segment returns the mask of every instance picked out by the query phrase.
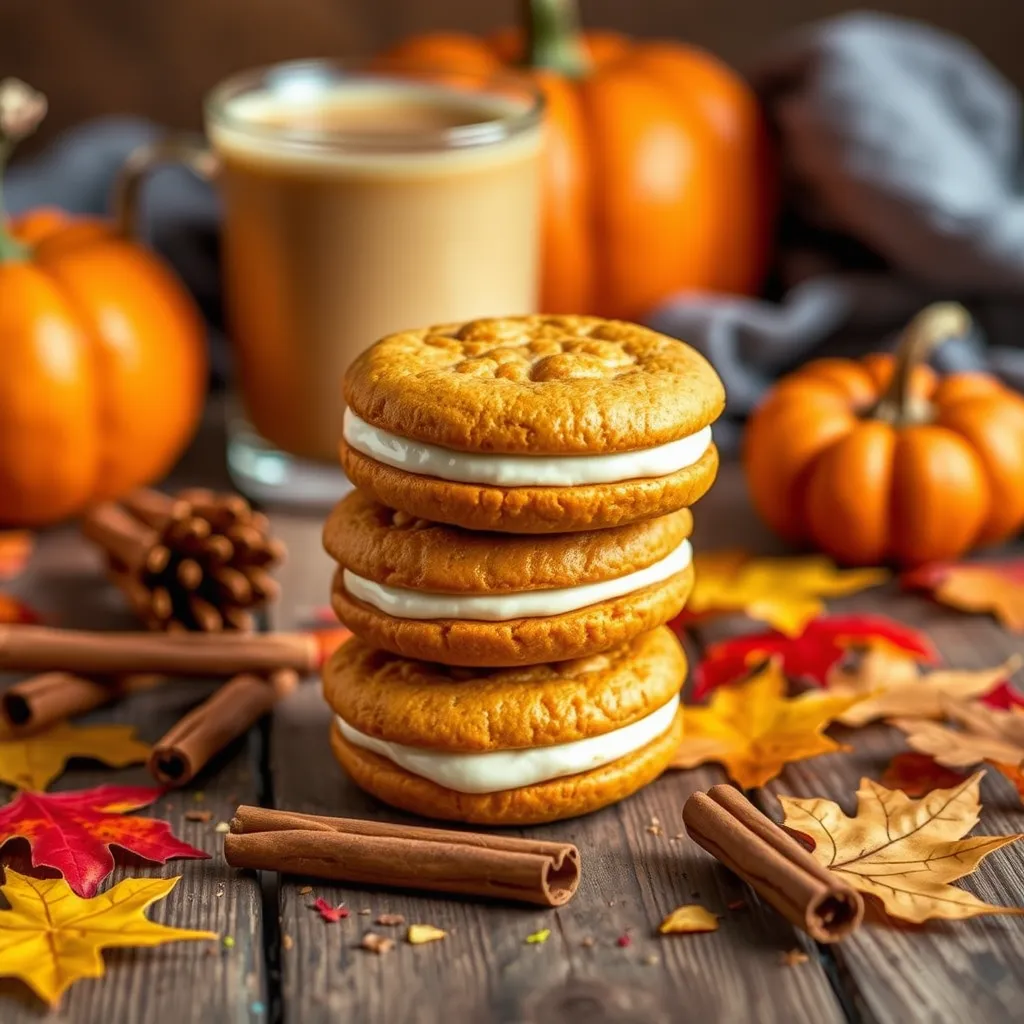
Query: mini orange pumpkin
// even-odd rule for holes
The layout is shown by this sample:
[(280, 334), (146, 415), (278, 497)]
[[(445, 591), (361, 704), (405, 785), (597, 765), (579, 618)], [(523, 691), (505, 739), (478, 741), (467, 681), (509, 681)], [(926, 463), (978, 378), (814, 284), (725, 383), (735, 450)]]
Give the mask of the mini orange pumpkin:
[(946, 338), (961, 335), (970, 323), (965, 310), (956, 304), (940, 304), (924, 310), (907, 329), (895, 356), (876, 354), (862, 360), (826, 359), (812, 361), (778, 383), (752, 417), (745, 432), (743, 460), (753, 504), (767, 523), (790, 543), (810, 543), (844, 564), (869, 565), (887, 561), (905, 565), (957, 558), (977, 545), (1004, 541), (1024, 526), (1024, 399), (989, 375), (968, 372), (940, 378), (924, 363), (934, 346)]
[(547, 146), (543, 185), (541, 310), (637, 319), (659, 301), (684, 289), (753, 293), (760, 287), (767, 266), (774, 216), (775, 176), (765, 124), (755, 95), (741, 77), (706, 51), (677, 42), (635, 40), (607, 31), (579, 33), (575, 0), (521, 0), (521, 31), (504, 30), (487, 39), (451, 32), (436, 32), (407, 39), (385, 55), (391, 61), (478, 75), (519, 67), (529, 71), (547, 99)]
[[(201, 412), (206, 383), (206, 356), (202, 320), (189, 295), (158, 259), (102, 222), (70, 218), (53, 210), (41, 210), (6, 225), (0, 209), (0, 522), (42, 526), (79, 512), (91, 502), (119, 496), (166, 473), (192, 436)], [(40, 120), (46, 104), (23, 85), (7, 80), (0, 89), (0, 158)], [(34, 103), (33, 118), (17, 117), (20, 103)]]

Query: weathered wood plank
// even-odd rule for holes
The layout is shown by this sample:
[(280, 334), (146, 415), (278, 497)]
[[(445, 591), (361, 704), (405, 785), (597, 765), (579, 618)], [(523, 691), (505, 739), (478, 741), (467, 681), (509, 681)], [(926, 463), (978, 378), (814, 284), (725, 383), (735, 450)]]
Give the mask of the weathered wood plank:
[[(427, 897), (286, 878), (280, 888), (283, 1005), (285, 1021), (484, 1021), (673, 1021), (684, 1011), (697, 1019), (836, 1022), (846, 1020), (816, 960), (793, 969), (781, 965), (781, 955), (801, 942), (790, 927), (770, 910), (760, 906), (737, 880), (720, 871), (682, 834), (681, 807), (690, 792), (722, 780), (716, 769), (667, 776), (625, 804), (585, 818), (520, 832), (572, 841), (580, 847), (584, 865), (582, 884), (573, 902), (557, 911)], [(275, 805), (304, 811), (413, 821), (362, 794), (343, 776), (326, 744), (330, 716), (315, 684), (307, 684), (273, 713), (271, 767)], [(278, 628), (286, 628), (326, 603), (333, 566), (320, 550), (318, 524), (307, 516), (274, 515), (275, 532), (289, 545), (290, 559), (282, 571), (283, 599), (275, 613)], [(402, 943), (381, 958), (357, 947), (363, 933), (372, 930), (401, 939), (405, 931), (372, 924), (380, 912), (403, 914), (407, 922), (429, 922), (450, 932), (443, 942), (419, 948)], [(681, 903), (697, 901), (723, 916), (720, 931), (709, 935), (658, 937), (655, 928), (665, 913)], [(310, 906), (317, 896), (349, 906), (352, 916), (335, 924), (324, 923)], [(547, 944), (527, 945), (524, 937), (544, 927), (552, 930)], [(662, 835), (647, 831), (655, 817), (661, 822)], [(730, 911), (727, 905), (746, 898), (747, 907)], [(616, 944), (620, 936), (629, 936), (627, 947)]]
[[(1024, 917), (995, 917), (912, 928), (885, 924), (876, 914), (851, 940), (821, 950), (826, 963), (832, 962), (843, 999), (865, 1021), (894, 1024), (910, 1021), (1000, 1021), (1018, 1018), (1024, 986)], [(938, 606), (924, 596), (902, 593), (894, 583), (830, 603), (831, 612), (868, 612), (886, 615), (926, 631), (951, 667), (988, 668), (1024, 649), (1024, 638), (1007, 633), (987, 618), (966, 616)], [(836, 730), (837, 736), (854, 748), (852, 752), (819, 757), (787, 767), (778, 780), (754, 795), (768, 812), (781, 818), (775, 794), (822, 796), (837, 800), (849, 814), (855, 810), (855, 792), (861, 776), (879, 777), (893, 755), (908, 749), (900, 732), (880, 724), (859, 731)], [(780, 550), (778, 542), (767, 535), (747, 505), (736, 465), (726, 466), (714, 491), (697, 510), (698, 538), (706, 549), (737, 545), (763, 554)], [(984, 899), (1012, 906), (1024, 906), (1024, 846), (1024, 842), (993, 854), (963, 885)], [(981, 786), (984, 808), (978, 831), (984, 833), (1024, 832), (1024, 810), (1009, 783), (991, 770)], [(755, 627), (739, 617), (728, 617), (710, 622), (695, 633), (702, 644)]]
[[(48, 1020), (113, 1024), (216, 1024), (267, 1021), (269, 1017), (259, 888), (254, 878), (233, 871), (224, 864), (216, 822), (228, 820), (237, 803), (259, 801), (259, 769), (255, 736), (224, 752), (187, 790), (171, 792), (140, 814), (169, 820), (176, 835), (213, 855), (211, 861), (175, 860), (162, 867), (118, 854), (118, 866), (107, 886), (125, 877), (183, 876), (175, 890), (149, 913), (154, 920), (183, 927), (216, 931), (234, 940), (233, 949), (218, 943), (180, 943), (152, 949), (115, 951), (105, 954), (107, 977), (77, 982)], [(95, 553), (86, 548), (72, 528), (44, 534), (28, 571), (8, 588), (38, 608), (48, 620), (70, 627), (104, 629), (135, 628), (114, 588), (104, 582)], [(162, 688), (135, 694), (122, 702), (84, 717), (81, 721), (134, 723), (143, 739), (152, 742), (216, 685), (200, 681), (172, 681)], [(53, 786), (54, 790), (80, 789), (103, 783), (155, 785), (143, 766), (115, 771), (86, 763), (74, 764)], [(0, 1018), (7, 1024), (37, 1021), (45, 1012), (42, 1005), (21, 983), (3, 980), (0, 984)], [(185, 821), (186, 811), (211, 810), (209, 823)], [(0, 678), (0, 688), (16, 677)]]
[[(981, 1022), (1009, 1020), (1019, 1016), (1024, 982), (1024, 917), (995, 916), (968, 921), (930, 924), (919, 928), (899, 927), (873, 922), (833, 951), (845, 986), (862, 1011), (864, 1019), (882, 1024), (899, 1024), (910, 1019), (926, 1021), (972, 1020)], [(928, 631), (947, 663), (963, 669), (994, 666), (1011, 653), (1024, 651), (1024, 643), (989, 621), (940, 610), (923, 599), (904, 595), (869, 595), (865, 593), (836, 605), (844, 610), (878, 610)], [(841, 738), (855, 748), (851, 754), (830, 755), (788, 767), (769, 792), (832, 798), (853, 814), (857, 784), (861, 776), (878, 778), (893, 755), (908, 749), (900, 731), (880, 724), (860, 731), (844, 731)], [(1024, 842), (1000, 850), (984, 861), (976, 874), (959, 883), (983, 899), (999, 904), (1024, 907)], [(990, 834), (1024, 832), (1024, 810), (1011, 784), (991, 768), (982, 785), (983, 812), (977, 832)], [(768, 796), (766, 807), (776, 802)]]

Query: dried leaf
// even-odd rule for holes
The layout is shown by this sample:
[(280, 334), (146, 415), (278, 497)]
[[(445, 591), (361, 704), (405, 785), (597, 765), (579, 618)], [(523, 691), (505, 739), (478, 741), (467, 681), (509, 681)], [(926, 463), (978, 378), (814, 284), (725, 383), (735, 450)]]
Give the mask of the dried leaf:
[(717, 689), (706, 707), (684, 706), (684, 738), (670, 766), (685, 769), (711, 761), (722, 763), (733, 780), (744, 789), (763, 785), (778, 774), (787, 763), (842, 749), (838, 744), (821, 732), (827, 725), (857, 701), (856, 697), (833, 696), (815, 691), (792, 699), (785, 698), (786, 682), (776, 661), (772, 661), (746, 683)]
[(62, 773), (71, 758), (93, 758), (113, 767), (121, 767), (146, 761), (150, 752), (149, 746), (134, 737), (134, 727), (125, 725), (74, 726), (61, 721), (44, 731), (27, 737), (0, 740), (0, 781), (24, 790), (43, 790)]
[(21, 530), (0, 531), (0, 581), (6, 581), (12, 579), (20, 574), (28, 564), (34, 547), (34, 537), (30, 532)]
[(105, 948), (154, 946), (177, 940), (216, 940), (216, 933), (169, 927), (146, 919), (144, 909), (171, 892), (180, 878), (128, 878), (92, 899), (83, 899), (73, 893), (63, 879), (40, 880), (24, 876), (8, 868), (2, 891), (12, 909), (0, 912), (0, 975), (22, 979), (42, 999), (54, 1007), (65, 990), (77, 979), (103, 976), (105, 967), (100, 951)]
[(34, 624), (41, 621), (39, 614), (32, 608), (23, 602), (9, 595), (0, 593), (0, 624)]
[(824, 688), (829, 670), (839, 662), (850, 648), (893, 648), (904, 652), (922, 662), (932, 663), (938, 660), (935, 650), (925, 635), (900, 623), (882, 616), (864, 615), (820, 617), (810, 622), (798, 636), (789, 636), (775, 630), (740, 636), (709, 645), (703, 661), (694, 672), (694, 699), (699, 700), (720, 685), (734, 682), (769, 657), (779, 657), (784, 674), (791, 679), (807, 679)]
[(935, 918), (960, 919), (986, 914), (1024, 914), (1024, 909), (990, 905), (967, 891), (948, 884), (973, 872), (985, 856), (1024, 835), (965, 837), (978, 821), (980, 811), (979, 788), (981, 771), (952, 789), (936, 790), (918, 801), (866, 778), (860, 781), (855, 818), (847, 817), (836, 803), (822, 798), (803, 799), (783, 796), (779, 798), (785, 814), (785, 825), (811, 838), (816, 859), (860, 891), (879, 899), (890, 916), (917, 924)]
[(316, 899), (312, 906), (319, 914), (323, 920), (329, 923), (335, 923), (349, 917), (351, 911), (342, 904), (337, 906), (333, 906), (321, 897)]
[(883, 718), (901, 716), (941, 719), (950, 700), (963, 701), (975, 699), (991, 691), (1020, 667), (1021, 659), (1015, 656), (1000, 666), (981, 670), (943, 670), (922, 674), (914, 660), (885, 648), (866, 652), (854, 666), (834, 669), (828, 677), (828, 692), (862, 698), (837, 720), (850, 727), (859, 727)]
[(822, 556), (806, 556), (790, 558), (753, 558), (738, 552), (716, 552), (695, 557), (695, 585), (687, 606), (691, 612), (728, 611), (743, 612), (752, 618), (764, 621), (787, 636), (799, 636), (810, 621), (824, 612), (823, 598), (843, 596), (885, 582), (890, 574), (884, 569), (841, 570), (830, 560)]
[(545, 928), (531, 934), (527, 936), (524, 940), (526, 944), (542, 944), (546, 942), (550, 936), (552, 930)]
[(659, 933), (666, 934), (698, 933), (714, 931), (718, 929), (719, 915), (713, 914), (704, 907), (696, 904), (678, 906), (664, 918), (659, 926)]
[(423, 944), (444, 939), (447, 933), (443, 930), (429, 924), (411, 924), (408, 929), (406, 939), (409, 944)]
[(1024, 762), (1024, 711), (1013, 709), (1006, 711), (990, 708), (980, 703), (958, 704), (950, 702), (945, 707), (945, 715), (961, 728), (955, 729), (940, 723), (918, 718), (895, 718), (891, 723), (906, 734), (907, 743), (913, 750), (933, 756), (940, 765), (951, 768), (969, 767), (985, 761), (1013, 764)]
[(161, 790), (154, 788), (107, 785), (85, 790), (53, 794), (22, 792), (0, 810), (0, 846), (16, 838), (27, 839), (31, 848), (31, 863), (34, 868), (53, 868), (64, 877), (73, 893), (90, 898), (115, 867), (111, 847), (117, 847), (153, 862), (162, 864), (173, 858), (205, 859), (210, 855), (174, 837), (167, 822), (149, 818), (120, 816), (123, 812), (147, 806), (160, 796)]
[(916, 752), (895, 755), (881, 776), (880, 783), (887, 788), (901, 790), (909, 797), (920, 797), (936, 789), (952, 788), (963, 782), (966, 776), (938, 764), (931, 756)]
[(1024, 558), (1002, 562), (944, 563), (927, 566), (902, 574), (900, 580), (905, 589), (926, 590), (937, 601), (958, 610), (971, 613), (990, 613), (1007, 629), (1013, 632), (1024, 632)]

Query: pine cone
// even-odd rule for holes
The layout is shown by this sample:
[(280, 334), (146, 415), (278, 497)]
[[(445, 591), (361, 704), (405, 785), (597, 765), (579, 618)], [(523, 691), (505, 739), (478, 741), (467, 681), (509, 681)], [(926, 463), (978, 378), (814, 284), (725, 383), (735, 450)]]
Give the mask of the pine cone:
[(284, 559), (285, 545), (270, 536), (268, 519), (239, 495), (192, 489), (171, 497), (155, 491), (139, 490), (118, 503), (109, 502), (93, 507), (82, 524), (85, 536), (99, 545), (106, 555), (110, 574), (149, 629), (169, 631), (251, 631), (255, 626), (254, 612), (278, 596), (279, 586), (269, 572)]

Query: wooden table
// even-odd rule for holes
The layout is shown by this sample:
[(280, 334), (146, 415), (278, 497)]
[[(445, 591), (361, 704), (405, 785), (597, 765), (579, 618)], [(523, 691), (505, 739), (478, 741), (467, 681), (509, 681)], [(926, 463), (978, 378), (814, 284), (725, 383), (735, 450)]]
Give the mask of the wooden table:
[[(76, 983), (50, 1020), (89, 1024), (225, 1024), (229, 1022), (530, 1022), (534, 1024), (696, 1021), (829, 1024), (840, 1021), (1001, 1023), (1024, 1015), (1024, 918), (998, 917), (914, 929), (870, 924), (842, 946), (817, 948), (682, 835), (680, 808), (690, 792), (724, 780), (715, 766), (667, 775), (631, 800), (586, 818), (522, 832), (573, 841), (582, 850), (584, 878), (573, 902), (558, 911), (418, 896), (232, 871), (224, 864), (216, 823), (227, 820), (238, 802), (255, 802), (305, 811), (413, 821), (361, 794), (343, 775), (328, 751), (328, 711), (312, 678), (259, 728), (219, 758), (186, 790), (170, 794), (147, 813), (168, 819), (179, 836), (213, 854), (212, 860), (118, 867), (114, 875), (184, 875), (174, 893), (153, 911), (153, 919), (222, 932), (234, 945), (190, 943), (107, 953), (108, 976)], [(131, 627), (118, 596), (102, 578), (98, 559), (68, 526), (43, 536), (30, 569), (11, 588), (60, 625), (94, 628)], [(926, 629), (952, 666), (989, 667), (1024, 645), (984, 618), (961, 616), (889, 586), (833, 603), (833, 610), (881, 612)], [(754, 796), (772, 813), (777, 792), (828, 796), (849, 810), (860, 775), (878, 776), (890, 757), (904, 748), (900, 735), (881, 725), (854, 734), (854, 754), (825, 756), (787, 768), (776, 782)], [(283, 629), (302, 624), (327, 603), (332, 566), (320, 548), (316, 514), (273, 513), (275, 530), (291, 549), (271, 625)], [(779, 549), (750, 511), (737, 466), (726, 464), (714, 489), (696, 510), (696, 544), (705, 549), (737, 544), (763, 553)], [(152, 742), (214, 684), (182, 682), (141, 694), (90, 718), (133, 723)], [(994, 854), (965, 885), (983, 898), (1024, 907), (1024, 843)], [(357, 947), (381, 912), (447, 929), (445, 941), (415, 948), (402, 942), (382, 957)], [(1024, 830), (1024, 813), (1006, 780), (990, 774), (983, 783), (982, 832)], [(668, 909), (693, 900), (724, 916), (716, 933), (659, 938), (654, 929)], [(207, 429), (176, 475), (179, 481), (226, 487), (217, 431)], [(47, 1013), (19, 982), (0, 980), (0, 1022), (33, 1022)], [(76, 789), (106, 781), (148, 783), (142, 768), (119, 771), (75, 766), (53, 788)], [(719, 620), (691, 640), (691, 657), (709, 640), (750, 627), (742, 621)], [(328, 925), (310, 907), (316, 895), (352, 908), (349, 919)], [(785, 967), (781, 957), (794, 948), (806, 951), (808, 962)], [(525, 944), (524, 937), (545, 927), (552, 933), (544, 945)], [(211, 809), (209, 823), (185, 820), (187, 810)]]

